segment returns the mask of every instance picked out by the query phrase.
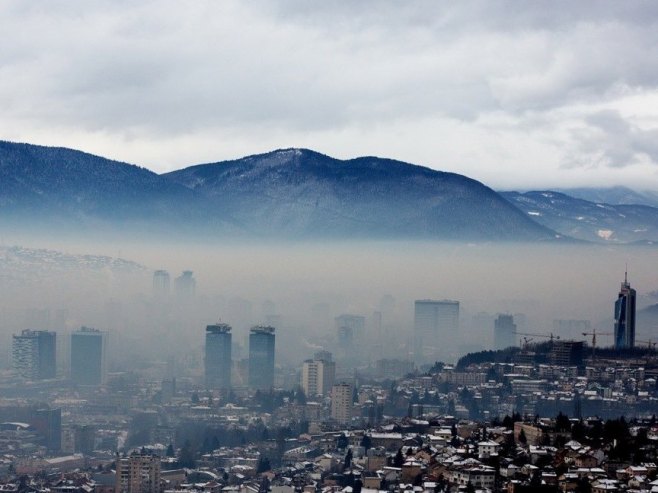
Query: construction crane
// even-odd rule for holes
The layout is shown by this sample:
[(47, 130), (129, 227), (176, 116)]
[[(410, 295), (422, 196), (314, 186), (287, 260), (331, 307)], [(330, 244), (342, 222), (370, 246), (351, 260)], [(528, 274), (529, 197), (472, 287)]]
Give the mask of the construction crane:
[(523, 351), (527, 352), (528, 351), (529, 343), (533, 340), (532, 338), (524, 337), (523, 338), (523, 344), (519, 344), (522, 346)]
[(548, 334), (534, 333), (514, 332), (515, 335), (529, 336), (546, 338), (550, 339), (552, 343), (554, 339), (559, 340), (561, 336), (556, 336), (552, 333)]
[(614, 336), (614, 334), (613, 333), (605, 332), (597, 332), (596, 329), (592, 329), (592, 332), (583, 332), (582, 335), (586, 337), (588, 336), (592, 336), (592, 358), (594, 358), (595, 351), (596, 345), (596, 337), (598, 333), (598, 335), (609, 336)]
[(641, 344), (646, 344), (649, 349), (655, 350), (657, 344), (658, 343), (650, 340), (647, 341), (643, 340), (637, 340), (634, 342)]

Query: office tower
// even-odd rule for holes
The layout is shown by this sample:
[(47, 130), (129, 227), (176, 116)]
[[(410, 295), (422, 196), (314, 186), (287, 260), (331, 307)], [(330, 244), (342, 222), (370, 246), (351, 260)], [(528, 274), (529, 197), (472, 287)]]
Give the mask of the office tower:
[(433, 363), (438, 358), (445, 358), (456, 344), (459, 325), (459, 302), (448, 300), (439, 301), (433, 300), (416, 300), (414, 308), (414, 350), (416, 363)]
[(169, 273), (165, 270), (156, 270), (153, 275), (153, 296), (159, 299), (168, 298), (170, 291), (170, 277)]
[(341, 424), (348, 424), (351, 422), (353, 409), (353, 389), (350, 383), (343, 382), (333, 385), (331, 392), (331, 418)]
[(494, 323), (494, 349), (504, 349), (515, 345), (515, 336), (517, 329), (512, 315), (506, 314), (499, 314)]
[(194, 297), (195, 293), (196, 285), (196, 281), (193, 276), (193, 271), (183, 271), (181, 276), (177, 277), (174, 282), (174, 286), (175, 292), (177, 297), (181, 299), (188, 300)]
[(328, 396), (335, 381), (335, 373), (336, 367), (329, 353), (329, 358), (325, 358), (322, 352), (317, 354), (315, 358), (304, 361), (302, 369), (302, 388), (307, 396)]
[(633, 348), (635, 344), (635, 328), (636, 306), (636, 290), (631, 288), (630, 284), (627, 279), (627, 272), (624, 280), (621, 284), (621, 288), (616, 301), (614, 313), (615, 317), (614, 333), (615, 343), (615, 349)]
[(44, 439), (44, 444), (49, 451), (60, 451), (61, 447), (62, 426), (61, 425), (61, 409), (44, 409), (35, 410), (30, 421), (30, 425), (42, 435)]
[(250, 329), (249, 344), (249, 387), (255, 389), (268, 390), (274, 387), (275, 343), (275, 328), (270, 326), (255, 326)]
[(161, 489), (161, 483), (160, 459), (157, 455), (139, 454), (134, 454), (126, 457), (116, 459), (115, 493), (160, 493)]
[(231, 387), (232, 339), (231, 328), (228, 324), (219, 323), (206, 326), (205, 353), (205, 372), (206, 388), (226, 390)]
[(365, 333), (365, 317), (358, 315), (344, 314), (335, 318), (336, 328), (339, 333), (343, 329), (349, 329), (355, 339), (360, 340), (364, 337)]
[(47, 331), (23, 330), (20, 335), (14, 335), (13, 340), (12, 349), (13, 367), (17, 374), (24, 378), (34, 380), (55, 378), (56, 374), (56, 333)]
[(71, 378), (73, 382), (82, 385), (99, 385), (103, 384), (105, 379), (106, 365), (107, 336), (106, 333), (92, 328), (83, 327), (79, 330), (71, 333)]

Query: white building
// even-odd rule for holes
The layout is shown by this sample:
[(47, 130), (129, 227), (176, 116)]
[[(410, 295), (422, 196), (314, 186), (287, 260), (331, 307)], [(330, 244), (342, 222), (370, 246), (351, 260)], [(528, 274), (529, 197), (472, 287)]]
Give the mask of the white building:
[(331, 418), (341, 424), (349, 424), (352, 418), (353, 404), (353, 391), (351, 383), (339, 383), (334, 385), (333, 385), (331, 393)]

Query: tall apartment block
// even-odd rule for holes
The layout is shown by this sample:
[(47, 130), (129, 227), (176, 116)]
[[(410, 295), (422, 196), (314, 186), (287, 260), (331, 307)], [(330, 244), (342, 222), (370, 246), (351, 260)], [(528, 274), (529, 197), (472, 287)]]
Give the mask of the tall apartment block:
[(139, 454), (134, 454), (127, 457), (119, 458), (116, 461), (115, 493), (161, 493), (161, 480), (160, 457), (155, 455)]
[[(307, 396), (327, 396), (330, 394), (335, 378), (336, 365), (331, 359), (330, 353), (322, 352), (315, 355), (315, 358), (304, 361), (302, 369), (302, 388)], [(329, 353), (329, 357), (325, 356)]]
[(82, 385), (100, 385), (104, 383), (106, 374), (107, 333), (91, 328), (83, 327), (79, 330), (71, 333), (71, 378), (73, 382)]
[(29, 330), (23, 330), (20, 335), (14, 335), (12, 342), (12, 353), (13, 367), (17, 374), (24, 378), (32, 380), (56, 378), (56, 332)]
[(331, 418), (339, 424), (348, 424), (351, 422), (353, 411), (353, 389), (351, 383), (341, 382), (333, 385), (331, 393)]

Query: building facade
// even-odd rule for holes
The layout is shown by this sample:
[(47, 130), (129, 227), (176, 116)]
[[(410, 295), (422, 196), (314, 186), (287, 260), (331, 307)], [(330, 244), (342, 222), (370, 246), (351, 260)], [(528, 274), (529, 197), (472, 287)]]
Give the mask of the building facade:
[(138, 454), (134, 454), (130, 456), (117, 459), (116, 462), (115, 493), (161, 493), (161, 478), (160, 459), (157, 455)]
[(156, 299), (163, 299), (168, 297), (170, 293), (170, 277), (169, 273), (165, 270), (155, 270), (153, 277), (153, 285), (152, 289), (153, 295)]
[(320, 359), (316, 358), (304, 361), (302, 369), (302, 388), (307, 396), (326, 396), (330, 394), (335, 378), (336, 367), (334, 362), (326, 359)]
[(228, 390), (231, 386), (232, 342), (231, 325), (219, 323), (206, 326), (205, 351), (205, 376), (206, 388), (211, 389)]
[(515, 345), (515, 335), (517, 331), (517, 327), (515, 323), (512, 315), (506, 314), (499, 314), (494, 323), (494, 349), (504, 349)]
[(631, 288), (630, 284), (627, 279), (627, 274), (622, 284), (615, 304), (614, 315), (615, 320), (614, 329), (614, 335), (615, 349), (620, 349), (633, 348), (635, 345), (635, 330), (636, 308), (636, 290)]
[(331, 418), (339, 424), (348, 424), (351, 422), (353, 411), (353, 388), (350, 383), (342, 382), (333, 385), (331, 392)]
[(414, 307), (414, 356), (417, 364), (433, 362), (438, 358), (445, 358), (455, 349), (458, 338), (459, 322), (459, 302), (450, 300), (416, 300)]
[(255, 326), (250, 329), (249, 344), (249, 375), (248, 377), (249, 387), (253, 389), (266, 390), (273, 388), (274, 384), (275, 348), (275, 328), (270, 326)]
[(87, 327), (83, 327), (79, 330), (71, 333), (71, 378), (74, 383), (81, 385), (100, 385), (105, 382), (106, 372), (106, 367), (107, 333)]
[(12, 342), (12, 353), (13, 367), (16, 373), (21, 377), (33, 380), (56, 378), (56, 333), (48, 331), (23, 330), (20, 335), (14, 335)]

